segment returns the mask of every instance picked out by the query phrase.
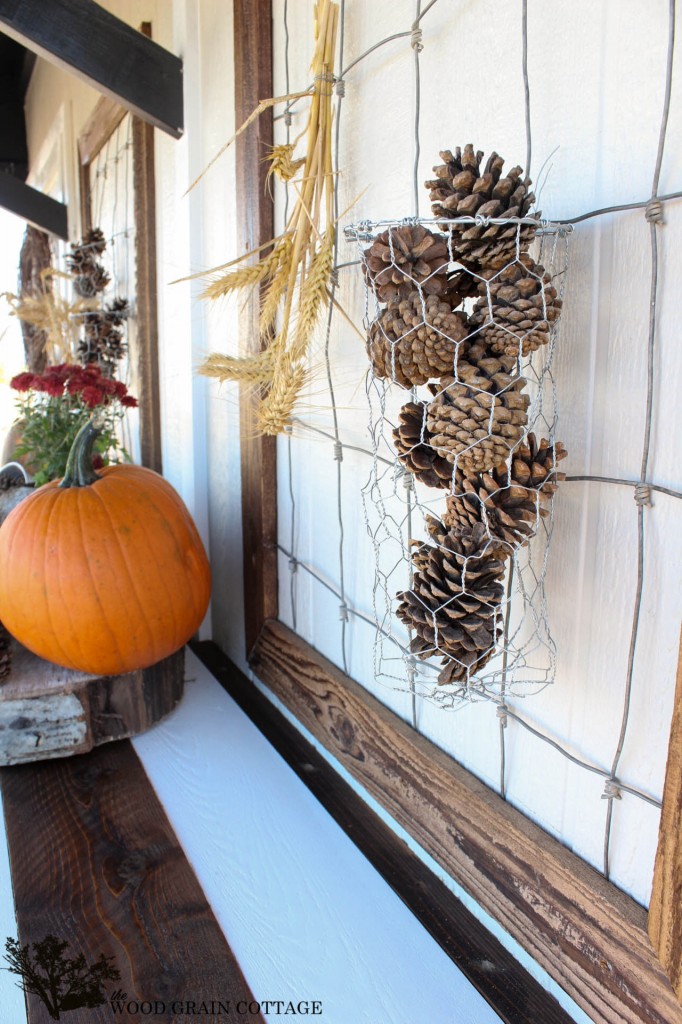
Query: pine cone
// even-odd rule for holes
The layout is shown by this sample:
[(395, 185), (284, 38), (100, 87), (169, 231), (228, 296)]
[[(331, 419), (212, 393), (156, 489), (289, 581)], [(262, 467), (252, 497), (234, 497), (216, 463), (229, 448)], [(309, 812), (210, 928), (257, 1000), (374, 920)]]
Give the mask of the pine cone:
[(566, 477), (554, 467), (568, 454), (561, 443), (553, 445), (545, 438), (538, 444), (534, 434), (530, 432), (526, 441), (517, 447), (511, 460), (511, 466), (503, 465), (472, 478), (456, 472), (454, 484), (455, 493), (446, 498), (447, 510), (443, 518), (443, 524), (457, 534), (470, 532), (482, 523), (498, 557), (506, 558), (517, 548), (522, 546), (535, 534), (539, 518), (548, 516), (548, 510), (541, 502), (548, 501), (556, 490), (557, 482)]
[[(472, 144), (467, 144), (463, 152), (458, 146), (454, 153), (445, 150), (439, 154), (445, 163), (433, 167), (437, 179), (424, 182), (429, 191), (434, 215), (450, 219), (465, 216), (521, 218), (527, 216), (535, 198), (529, 190), (531, 183), (529, 178), (522, 179), (522, 167), (515, 167), (502, 177), (503, 159), (494, 151), (490, 156), (481, 175), (480, 168), (483, 153), (479, 151), (475, 153)], [(499, 224), (479, 225), (466, 223), (451, 226), (453, 255), (465, 265), (479, 264), (487, 268), (500, 268), (517, 256), (517, 234), (520, 251), (525, 251), (533, 240), (537, 229), (535, 225)]]
[(460, 268), (448, 275), (444, 292), (438, 297), (443, 301), (448, 303), (452, 309), (456, 309), (467, 298), (479, 296), (480, 277), (484, 274), (481, 268), (470, 268)]
[(521, 356), (526, 356), (548, 342), (550, 335), (550, 325), (558, 318), (562, 303), (548, 273), (527, 254), (522, 254), (520, 260), (506, 267), (495, 276), (489, 270), (484, 276), (493, 278), (487, 283), (481, 282), (477, 288), (481, 296), (475, 305), (471, 320), (472, 325), (479, 326), (486, 324), (479, 336), (493, 354), (504, 354), (518, 356), (521, 345)]
[(11, 653), (10, 644), (11, 638), (4, 626), (0, 622), (0, 681), (4, 680), (10, 673), (11, 669)]
[(401, 300), (391, 302), (370, 327), (368, 342), (368, 352), (375, 375), (381, 378), (389, 378), (406, 388), (425, 383), (446, 373), (453, 373), (461, 343), (468, 333), (466, 313), (453, 313), (449, 306), (434, 295), (422, 295), (418, 290), (414, 290)]
[(393, 439), (400, 460), (406, 469), (419, 481), (429, 487), (450, 489), (453, 481), (453, 465), (431, 445), (429, 432), (426, 426), (426, 412), (429, 404), (425, 402), (409, 402), (400, 410), (398, 426), (393, 430)]
[(443, 376), (439, 386), (430, 385), (434, 398), (428, 405), (426, 425), (431, 436), (430, 443), (450, 462), (466, 475), (484, 472), (505, 462), (524, 434), (530, 397), (522, 392), (526, 382), (524, 378), (514, 374), (515, 360), (510, 356), (491, 357), (480, 344), (470, 347), (465, 360), (457, 361), (457, 378)]
[(423, 660), (437, 654), (444, 655), (444, 669), (439, 678), (439, 684), (467, 681), (469, 675), (483, 667), (495, 652), (499, 614), (503, 593), (504, 562), (489, 553), (490, 543), (480, 523), (468, 533), (458, 536), (437, 520), (427, 516), (427, 529), (435, 544), (423, 543), (417, 545), (412, 557), (415, 570), (411, 590), (397, 595), (400, 602), (396, 615), (415, 632), (409, 649)]
[(421, 225), (389, 228), (377, 237), (371, 246), (364, 253), (363, 270), (381, 302), (389, 302), (406, 297), (418, 287), (427, 295), (437, 295), (445, 290), (446, 274), (449, 260), (447, 246), (441, 237), (433, 235)]

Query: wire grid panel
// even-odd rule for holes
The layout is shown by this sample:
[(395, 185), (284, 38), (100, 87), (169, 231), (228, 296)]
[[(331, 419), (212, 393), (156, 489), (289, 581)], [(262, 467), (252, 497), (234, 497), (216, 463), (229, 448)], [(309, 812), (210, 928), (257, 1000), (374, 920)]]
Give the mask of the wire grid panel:
[[(493, 230), (512, 232), (509, 260), (492, 272), (472, 271), (459, 263), (453, 228), (474, 218), (461, 218), (448, 224), (431, 219), (409, 218), (401, 222), (365, 222), (346, 228), (346, 236), (356, 241), (367, 286), (365, 319), (372, 369), (368, 375), (369, 434), (373, 456), (370, 475), (362, 491), (365, 520), (375, 553), (374, 610), (376, 625), (374, 664), (376, 681), (396, 689), (406, 689), (445, 708), (458, 707), (464, 700), (531, 694), (555, 680), (556, 650), (550, 629), (545, 582), (553, 523), (552, 497), (561, 447), (555, 447), (557, 400), (552, 366), (568, 256), (568, 231), (561, 226), (528, 221), (537, 235), (531, 259), (523, 250), (520, 221), (498, 219)], [(514, 478), (514, 469), (539, 438), (547, 439), (549, 458), (535, 486)], [(420, 251), (431, 239), (443, 255), (417, 273), (414, 263), (405, 262), (406, 239), (417, 239)], [(460, 422), (451, 423), (455, 433), (434, 436), (429, 429), (453, 400)], [(475, 352), (497, 375), (492, 382), (470, 373)], [(466, 545), (458, 560), (449, 528), (457, 528)], [(483, 495), (471, 485), (484, 471), (489, 491)], [(377, 269), (375, 255), (377, 241), (385, 262)], [(443, 554), (425, 566), (424, 558), (437, 549)], [(504, 306), (503, 296), (514, 295), (517, 305)], [(415, 586), (415, 566), (421, 566), (421, 585)], [(476, 539), (475, 550), (465, 541), (472, 532)], [(488, 350), (491, 337), (500, 358)], [(446, 578), (433, 578), (444, 567)], [(527, 298), (519, 298), (518, 281)], [(426, 596), (424, 583), (434, 580)], [(546, 481), (544, 495), (536, 485)]]
[[(136, 375), (134, 354), (138, 346), (136, 308), (136, 272), (135, 255), (136, 247), (132, 116), (128, 114), (121, 121), (92, 162), (90, 170), (90, 214), (92, 226), (102, 229), (107, 246), (101, 260), (111, 279), (103, 296), (107, 302), (123, 298), (129, 300), (125, 324), (126, 354), (115, 374), (123, 381), (135, 397), (139, 396), (140, 387)], [(135, 463), (139, 461), (139, 410), (126, 408), (123, 424), (123, 444)]]

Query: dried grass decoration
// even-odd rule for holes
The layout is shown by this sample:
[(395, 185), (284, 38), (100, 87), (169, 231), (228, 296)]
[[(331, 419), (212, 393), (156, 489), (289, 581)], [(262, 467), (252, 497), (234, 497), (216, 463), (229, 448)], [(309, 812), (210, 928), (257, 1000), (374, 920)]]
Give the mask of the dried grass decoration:
[(45, 290), (36, 294), (23, 293), (19, 296), (5, 291), (2, 295), (11, 307), (12, 314), (22, 321), (44, 332), (46, 337), (45, 349), (48, 363), (55, 364), (70, 361), (78, 344), (82, 315), (87, 312), (96, 309), (98, 304), (94, 299), (80, 297), (70, 300), (53, 287), (52, 282), (57, 278), (72, 280), (73, 275), (48, 266), (40, 274), (41, 281), (45, 282)]
[[(301, 159), (294, 159), (295, 144), (275, 146), (269, 155), (268, 178), (273, 174), (294, 186), (297, 198), (283, 233), (266, 245), (223, 266), (205, 290), (204, 297), (214, 300), (235, 291), (262, 289), (259, 327), (262, 352), (242, 358), (211, 354), (199, 368), (199, 373), (222, 381), (235, 380), (261, 388), (257, 417), (257, 429), (266, 436), (281, 433), (290, 422), (294, 406), (307, 378), (308, 351), (312, 335), (327, 304), (335, 250), (334, 175), (332, 164), (332, 96), (339, 7), (328, 0), (320, 0), (315, 9), (316, 44), (311, 67), (314, 78), (313, 91), (263, 101), (229, 143), (266, 109), (280, 102), (310, 96), (310, 106), (306, 134), (306, 154)], [(269, 253), (255, 265), (237, 266), (271, 245)]]

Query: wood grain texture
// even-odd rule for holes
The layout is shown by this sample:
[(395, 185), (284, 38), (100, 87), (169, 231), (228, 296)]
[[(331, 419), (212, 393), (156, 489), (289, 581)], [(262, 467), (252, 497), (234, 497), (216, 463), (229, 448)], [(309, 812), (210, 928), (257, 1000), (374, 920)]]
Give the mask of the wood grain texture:
[(682, 635), (681, 637), (675, 698), (671, 731), (658, 845), (648, 923), (649, 936), (663, 966), (667, 972), (678, 998), (682, 1001), (682, 744)]
[[(135, 223), (135, 258), (137, 334), (136, 375), (139, 383), (140, 419), (140, 454), (141, 464), (157, 472), (162, 473), (160, 386), (158, 350), (158, 319), (154, 129), (137, 116), (132, 119), (134, 211)], [(145, 21), (140, 30), (146, 36), (151, 38), (151, 24)]]
[[(244, 568), (245, 637), (247, 654), (252, 650), (265, 619), (277, 617), (277, 546), (276, 438), (258, 436), (256, 421), (256, 396), (253, 389), (242, 388), (240, 398), (241, 472), (242, 489)], [(236, 193), (237, 235), (240, 251), (248, 252), (270, 241), (274, 232), (274, 214), (273, 203), (266, 185), (266, 167), (263, 157), (268, 146), (272, 145), (272, 112), (268, 111), (237, 139), (236, 146)], [(236, 125), (241, 125), (262, 100), (273, 96), (271, 0), (234, 0), (235, 100)], [(259, 298), (257, 292), (242, 308), (239, 321), (240, 347), (243, 354), (259, 351), (261, 346), (258, 322)]]
[(68, 236), (68, 221), (66, 205), (41, 192), (8, 173), (1, 173), (0, 178), (0, 206), (39, 229), (66, 240)]
[[(251, 993), (132, 746), (125, 741), (79, 757), (48, 764), (3, 769), (0, 775), (20, 942), (40, 941), (49, 933), (69, 942), (72, 956), (81, 950), (90, 963), (102, 953), (112, 957), (121, 975), (120, 981), (106, 983), (107, 995), (119, 988), (131, 999), (158, 1001), (166, 1007), (152, 1019), (166, 1022), (185, 1021), (188, 1017), (172, 1010), (173, 1000), (196, 1001), (252, 999)], [(96, 1009), (79, 1009), (68, 1012), (69, 1024), (98, 1024), (116, 1019), (108, 1003)], [(28, 996), (28, 1024), (46, 1024), (50, 1019), (38, 997)], [(262, 1021), (258, 1014), (248, 1019)]]
[(281, 623), (272, 621), (265, 625), (250, 662), (253, 669), (304, 725), (459, 884), (519, 942), (597, 1024), (633, 1024), (644, 1021), (667, 1024), (682, 1023), (682, 1011), (647, 937), (645, 910), (401, 720)]
[(0, 686), (0, 765), (11, 765), (84, 753), (103, 743), (140, 734), (173, 710), (182, 697), (184, 686), (184, 648), (150, 668), (115, 676), (95, 676), (62, 668), (39, 658), (14, 641), (11, 646), (12, 666), (10, 675)]
[(183, 90), (182, 61), (175, 55), (159, 46), (92, 0), (0, 0), (0, 23), (7, 34), (47, 60), (73, 73), (151, 124), (179, 139), (183, 130)]
[(106, 96), (101, 96), (86, 122), (78, 138), (78, 151), (81, 164), (89, 165), (100, 151), (126, 115), (126, 109), (116, 100)]
[(385, 823), (368, 806), (301, 734), (249, 681), (213, 642), (192, 643), (192, 649), (363, 853), (446, 953), (490, 1004), (505, 1024), (568, 1024), (571, 1019), (555, 1000), (483, 926)]

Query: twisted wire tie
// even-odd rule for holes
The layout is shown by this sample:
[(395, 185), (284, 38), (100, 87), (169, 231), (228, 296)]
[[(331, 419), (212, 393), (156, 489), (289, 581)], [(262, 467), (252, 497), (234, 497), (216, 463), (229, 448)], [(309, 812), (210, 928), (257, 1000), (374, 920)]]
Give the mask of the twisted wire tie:
[(406, 660), (407, 678), (408, 683), (411, 685), (413, 684), (416, 678), (416, 662), (414, 656), (410, 655)]
[(640, 483), (635, 486), (634, 495), (634, 500), (638, 506), (651, 506), (652, 503), (651, 498), (651, 487), (646, 483)]
[(647, 204), (645, 208), (645, 215), (647, 222), (655, 224), (664, 224), (664, 213), (663, 204), (660, 199), (653, 197)]
[(606, 800), (615, 799), (621, 799), (621, 789), (615, 781), (611, 779), (606, 779), (604, 785), (604, 791), (601, 798)]
[(283, 432), (286, 434), (291, 435), (293, 432), (293, 424), (289, 421), (283, 425)]
[(418, 53), (423, 51), (422, 30), (417, 23), (412, 25), (411, 31), (410, 42), (413, 49), (415, 49)]
[(505, 705), (498, 705), (496, 709), (496, 715), (502, 727), (506, 728), (508, 724), (508, 720), (507, 709)]
[(408, 493), (412, 491), (413, 487), (413, 479), (412, 475), (409, 471), (403, 470), (402, 481), (404, 488)]
[(342, 602), (339, 607), (339, 615), (340, 621), (345, 622), (349, 621), (348, 607), (346, 603)]
[(339, 288), (339, 273), (338, 268), (333, 268), (330, 273), (330, 282), (333, 288)]
[(335, 79), (335, 91), (337, 96), (341, 98), (345, 96), (345, 79)]
[(298, 569), (298, 562), (296, 558), (292, 556), (288, 561), (289, 569), (292, 574), (296, 573)]
[(336, 440), (333, 444), (333, 456), (335, 461), (342, 462), (343, 460), (343, 447), (340, 441)]
[[(333, 88), (335, 81), (334, 75), (330, 72), (323, 72), (315, 76), (314, 81), (320, 83), (320, 85), (327, 84)], [(331, 95), (331, 91), (327, 93), (320, 89), (321, 94), (326, 95)]]
[(487, 227), (490, 225), (490, 217), (485, 215), (480, 214), (476, 214), (474, 218), (475, 225)]
[(283, 116), (284, 125), (287, 127), (291, 127), (293, 118), (292, 117), (291, 111), (287, 109), (284, 113)]

